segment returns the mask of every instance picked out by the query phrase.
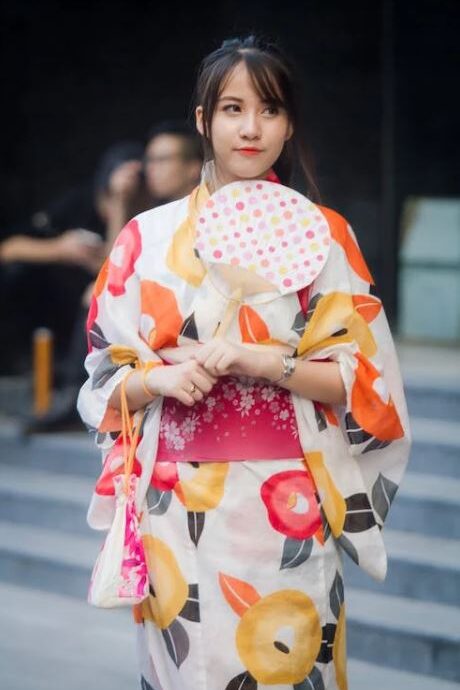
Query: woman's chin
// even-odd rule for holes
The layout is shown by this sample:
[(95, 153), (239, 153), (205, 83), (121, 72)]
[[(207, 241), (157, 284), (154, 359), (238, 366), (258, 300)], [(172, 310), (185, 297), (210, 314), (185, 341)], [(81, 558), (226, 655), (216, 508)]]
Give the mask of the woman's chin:
[(230, 176), (236, 181), (238, 180), (253, 179), (260, 179), (264, 177), (270, 168), (265, 166), (255, 165), (254, 162), (248, 162), (248, 164), (236, 167), (230, 172)]

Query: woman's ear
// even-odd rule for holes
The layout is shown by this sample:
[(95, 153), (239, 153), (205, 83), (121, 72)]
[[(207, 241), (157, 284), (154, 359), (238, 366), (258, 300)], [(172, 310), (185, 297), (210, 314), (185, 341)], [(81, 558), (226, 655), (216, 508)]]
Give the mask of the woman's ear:
[(291, 122), (289, 122), (288, 125), (287, 133), (286, 134), (285, 141), (287, 141), (292, 137), (293, 133), (293, 127)]
[(203, 136), (204, 136), (203, 115), (203, 108), (200, 104), (199, 106), (197, 106), (195, 111), (196, 127), (199, 133)]

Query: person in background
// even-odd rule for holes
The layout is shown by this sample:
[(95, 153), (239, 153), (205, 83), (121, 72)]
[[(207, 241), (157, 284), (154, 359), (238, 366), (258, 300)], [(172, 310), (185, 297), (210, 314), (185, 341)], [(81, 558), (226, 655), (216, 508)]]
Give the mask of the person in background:
[[(117, 144), (106, 151), (100, 160), (95, 178), (75, 186), (44, 208), (12, 226), (0, 228), (0, 286), (2, 297), (0, 309), (0, 321), (4, 335), (1, 342), (1, 374), (26, 374), (31, 368), (31, 336), (35, 327), (46, 326), (54, 333), (58, 370), (61, 358), (65, 357), (69, 342), (69, 335), (85, 289), (97, 273), (107, 253), (105, 242), (107, 225), (110, 221), (111, 204), (107, 182), (114, 167), (127, 159), (142, 158), (143, 148), (141, 142), (127, 142)], [(142, 208), (132, 204), (131, 208), (138, 212)]]
[[(34, 217), (41, 218), (48, 235), (35, 237), (22, 234), (13, 235), (0, 245), (3, 264), (11, 273), (20, 262), (15, 281), (10, 281), (10, 295), (14, 290), (34, 302), (34, 308), (18, 310), (16, 301), (9, 305), (15, 310), (10, 319), (16, 318), (16, 310), (29, 315), (29, 319), (21, 328), (22, 341), (27, 357), (21, 373), (30, 371), (31, 335), (35, 326), (48, 326), (53, 332), (56, 342), (53, 406), (46, 415), (40, 417), (28, 416), (23, 425), (23, 433), (77, 427), (75, 417), (72, 413), (75, 395), (83, 375), (82, 361), (85, 355), (84, 323), (86, 319), (85, 292), (90, 287), (110, 248), (107, 240), (108, 232), (114, 221), (111, 179), (121, 165), (141, 163), (144, 147), (140, 141), (119, 141), (108, 148), (101, 157), (92, 180), (78, 188), (71, 190), (55, 205)], [(141, 197), (142, 187), (137, 195), (133, 195), (128, 206), (129, 212), (139, 212), (145, 208), (145, 201)], [(34, 291), (37, 285), (42, 287), (38, 298)], [(14, 342), (9, 340), (8, 351), (15, 347)], [(82, 266), (78, 272), (75, 268), (77, 264)], [(29, 274), (35, 277), (33, 285)]]
[[(96, 174), (96, 187), (104, 192), (106, 225), (106, 252), (108, 253), (122, 228), (134, 214), (155, 206), (182, 198), (191, 192), (199, 182), (203, 163), (201, 140), (195, 130), (184, 120), (166, 120), (152, 127), (148, 135), (143, 160), (132, 158), (117, 163), (116, 149), (103, 160)], [(79, 313), (73, 328), (65, 369), (65, 384), (50, 412), (39, 418), (30, 418), (24, 428), (25, 433), (36, 433), (68, 430), (81, 427), (82, 423), (76, 409), (76, 400), (79, 388), (85, 378), (84, 363), (87, 346), (85, 331), (85, 321), (94, 284), (91, 280), (83, 292)]]
[(111, 207), (111, 215), (107, 233), (108, 243), (112, 246), (121, 229), (133, 215), (131, 211), (137, 199), (143, 202), (145, 211), (149, 208), (176, 200), (188, 194), (199, 183), (203, 161), (202, 144), (195, 130), (185, 120), (169, 119), (161, 122), (152, 127), (148, 134), (142, 163), (138, 161), (128, 161), (117, 168), (110, 179)]

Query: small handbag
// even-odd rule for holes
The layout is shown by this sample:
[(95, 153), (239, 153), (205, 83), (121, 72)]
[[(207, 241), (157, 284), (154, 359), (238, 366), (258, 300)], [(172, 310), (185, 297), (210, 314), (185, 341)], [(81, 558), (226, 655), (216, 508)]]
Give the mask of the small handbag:
[[(113, 477), (116, 505), (114, 519), (96, 560), (90, 581), (87, 600), (93, 606), (104, 608), (131, 606), (144, 600), (149, 595), (149, 583), (147, 566), (135, 501), (137, 484), (139, 479), (133, 472), (134, 459), (140, 430), (145, 412), (133, 431), (125, 392), (126, 379), (136, 370), (132, 370), (123, 380), (121, 386), (121, 406), (124, 462), (124, 473)], [(130, 442), (129, 452), (126, 445), (128, 435)]]

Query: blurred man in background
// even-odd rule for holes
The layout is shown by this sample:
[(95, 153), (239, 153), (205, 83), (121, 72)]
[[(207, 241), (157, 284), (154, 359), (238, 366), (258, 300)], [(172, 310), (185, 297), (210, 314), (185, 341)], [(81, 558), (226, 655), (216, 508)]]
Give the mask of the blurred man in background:
[[(106, 252), (108, 253), (123, 226), (137, 213), (157, 205), (176, 200), (188, 195), (199, 182), (203, 162), (201, 142), (195, 130), (184, 120), (169, 120), (159, 123), (150, 130), (142, 160), (131, 159), (119, 162), (116, 166), (108, 165), (104, 174), (104, 167), (99, 168), (107, 195)], [(69, 349), (66, 368), (67, 373), (64, 392), (45, 416), (29, 420), (24, 429), (25, 433), (57, 431), (81, 427), (81, 421), (76, 409), (76, 396), (85, 376), (83, 364), (87, 345), (85, 329), (86, 316), (93, 288), (93, 281), (86, 288), (82, 297), (80, 313), (75, 323)]]
[(108, 182), (114, 169), (121, 163), (134, 158), (142, 160), (143, 148), (140, 142), (121, 142), (105, 152), (101, 159), (94, 179), (70, 189), (58, 199), (15, 226), (0, 229), (0, 286), (2, 298), (0, 308), (0, 322), (2, 326), (0, 373), (4, 375), (27, 374), (31, 368), (31, 336), (36, 327), (45, 326), (53, 330), (58, 380), (61, 360), (65, 357), (70, 341), (70, 334), (86, 287), (94, 279), (107, 253), (106, 235), (111, 216), (111, 203)]

